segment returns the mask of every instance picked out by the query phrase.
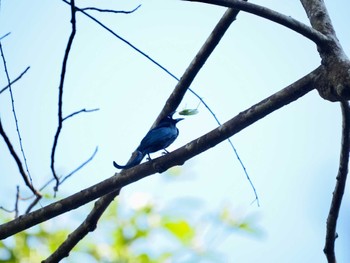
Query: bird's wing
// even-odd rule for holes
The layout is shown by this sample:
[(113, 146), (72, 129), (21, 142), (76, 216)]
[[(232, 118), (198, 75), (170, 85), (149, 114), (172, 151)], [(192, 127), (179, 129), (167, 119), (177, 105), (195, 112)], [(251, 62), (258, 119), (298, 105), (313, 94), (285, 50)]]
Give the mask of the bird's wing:
[(138, 148), (139, 151), (146, 153), (150, 153), (158, 151), (167, 147), (176, 139), (178, 134), (178, 130), (176, 128), (172, 127), (156, 127), (148, 132), (141, 142), (139, 147)]

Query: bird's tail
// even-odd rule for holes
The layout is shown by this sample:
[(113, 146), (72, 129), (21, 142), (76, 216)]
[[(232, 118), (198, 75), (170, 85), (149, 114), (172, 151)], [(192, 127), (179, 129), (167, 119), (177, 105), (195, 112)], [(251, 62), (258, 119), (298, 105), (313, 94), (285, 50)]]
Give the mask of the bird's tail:
[(114, 160), (113, 163), (114, 167), (116, 167), (118, 169), (128, 169), (141, 163), (142, 159), (144, 158), (144, 154), (140, 151), (137, 151), (136, 154), (135, 158), (134, 158), (129, 162), (125, 165), (118, 165)]

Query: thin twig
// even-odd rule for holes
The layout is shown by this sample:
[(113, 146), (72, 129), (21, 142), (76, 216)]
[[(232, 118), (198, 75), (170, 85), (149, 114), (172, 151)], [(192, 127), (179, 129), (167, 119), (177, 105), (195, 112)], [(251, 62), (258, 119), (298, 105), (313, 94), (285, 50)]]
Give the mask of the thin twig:
[(327, 44), (329, 40), (327, 36), (316, 30), (310, 27), (291, 17), (277, 12), (268, 8), (251, 3), (240, 0), (182, 0), (184, 1), (195, 2), (199, 2), (228, 7), (238, 9), (267, 19), (282, 25), (304, 36), (320, 46)]
[(70, 177), (81, 169), (93, 159), (97, 153), (98, 149), (98, 147), (96, 147), (94, 152), (93, 153), (90, 157), (90, 158), (85, 161), (85, 162), (80, 165), (75, 169), (63, 178), (61, 182), (59, 183), (61, 184)]
[(28, 66), (18, 77), (11, 82), (10, 81), (10, 85), (5, 86), (4, 88), (0, 90), (0, 94), (4, 92), (6, 90), (16, 82), (20, 79), (21, 79), (24, 74), (30, 69), (30, 66)]
[(33, 193), (33, 194), (37, 196), (41, 196), (40, 194), (34, 187), (31, 183), (23, 167), (22, 163), (20, 159), (16, 153), (12, 144), (4, 130), (2, 125), (1, 118), (0, 121), (0, 133), (4, 140), (10, 152), (16, 163), (20, 173), (25, 183), (28, 187)]
[[(7, 68), (6, 62), (1, 43), (0, 41), (0, 49), (3, 62), (6, 75), (10, 93), (12, 110), (16, 127), (16, 130), (19, 142), (20, 148), (24, 162), (25, 167), (30, 181), (29, 183), (32, 187), (33, 190), (34, 188), (31, 176), (29, 170), (27, 162), (27, 159), (25, 154), (24, 149), (22, 142), (21, 134), (19, 128), (17, 116), (15, 109), (14, 101), (14, 97), (12, 92), (11, 83), (11, 82)], [(36, 192), (35, 190), (35, 194), (39, 194)]]
[(314, 82), (318, 75), (324, 73), (322, 67), (320, 67), (292, 84), (249, 108), (242, 112), (225, 123), (221, 126), (198, 138), (176, 150), (164, 156), (155, 159), (151, 162), (143, 163), (131, 169), (126, 170), (103, 181), (78, 192), (68, 197), (32, 212), (27, 215), (22, 216), (20, 220), (16, 219), (1, 225), (0, 226), (0, 240), (6, 238), (26, 229), (64, 213), (77, 208), (98, 198), (155, 173), (162, 172), (167, 169), (176, 165), (181, 165), (188, 160), (226, 140), (228, 138), (238, 133), (264, 117), (298, 99), (314, 89)]
[[(96, 147), (92, 155), (85, 161), (71, 172), (68, 175), (59, 177), (59, 179), (63, 178), (63, 180), (61, 180), (59, 185), (62, 185), (65, 180), (66, 180), (81, 169), (90, 162), (91, 162), (97, 153), (98, 149), (98, 147)], [(38, 201), (37, 197), (28, 207), (25, 213), (28, 214), (38, 202), (40, 199)], [(50, 180), (43, 185), (40, 189), (40, 191), (42, 191), (51, 183), (56, 179), (52, 178)], [(27, 200), (32, 198), (34, 196), (32, 196), (25, 198), (21, 198), (21, 200)]]
[(28, 207), (25, 212), (25, 215), (26, 213), (27, 215), (40, 200), (42, 198), (37, 196), (34, 200)]
[(92, 7), (81, 8), (81, 10), (85, 11), (90, 10), (101, 12), (117, 13), (120, 14), (129, 14), (134, 12), (140, 8), (141, 6), (141, 4), (137, 6), (137, 7), (130, 11), (123, 11), (107, 9), (103, 9)]
[(82, 109), (78, 111), (74, 112), (67, 116), (62, 119), (62, 121), (64, 121), (80, 113), (85, 112), (87, 113), (97, 111), (100, 109), (98, 108), (88, 110), (84, 108), (85, 109)]
[(10, 32), (7, 33), (1, 37), (0, 36), (0, 41), (12, 33)]
[(76, 32), (76, 15), (75, 17), (76, 10), (74, 0), (71, 0), (71, 18), (72, 30), (68, 41), (63, 60), (59, 87), (58, 106), (58, 125), (56, 133), (54, 139), (51, 155), (51, 169), (54, 179), (55, 177), (56, 182), (56, 186), (54, 188), (54, 192), (58, 191), (59, 182), (59, 178), (56, 173), (55, 168), (55, 155), (59, 136), (62, 128), (63, 120), (62, 110), (63, 104), (63, 93), (64, 83), (66, 71), (67, 63), (69, 55)]
[(346, 182), (348, 171), (349, 158), (350, 142), (350, 108), (348, 102), (341, 102), (342, 118), (343, 116), (342, 127), (342, 138), (341, 145), (340, 160), (338, 172), (336, 179), (336, 185), (333, 194), (330, 209), (327, 220), (326, 237), (324, 251), (325, 254), (329, 263), (336, 263), (335, 249), (335, 241), (337, 237), (336, 229), (338, 217), (346, 184)]
[(15, 209), (14, 207), (15, 213), (15, 218), (17, 218), (19, 214), (19, 210), (18, 205), (20, 197), (20, 192), (19, 187), (17, 184), (16, 190), (16, 194)]

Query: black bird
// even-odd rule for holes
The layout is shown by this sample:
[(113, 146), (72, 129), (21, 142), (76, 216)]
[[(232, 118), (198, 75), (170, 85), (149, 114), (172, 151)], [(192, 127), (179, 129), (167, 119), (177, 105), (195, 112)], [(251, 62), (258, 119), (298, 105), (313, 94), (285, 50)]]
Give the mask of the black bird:
[(145, 155), (148, 155), (148, 159), (150, 160), (150, 153), (153, 153), (163, 149), (168, 153), (166, 149), (169, 145), (173, 143), (178, 136), (179, 132), (176, 126), (177, 122), (183, 120), (183, 118), (173, 119), (172, 117), (174, 113), (172, 111), (169, 115), (162, 119), (156, 127), (150, 130), (142, 140), (140, 144), (136, 150), (136, 154), (135, 158), (125, 165), (119, 165), (115, 162), (112, 163), (116, 168), (121, 169), (127, 169), (137, 165), (141, 162)]

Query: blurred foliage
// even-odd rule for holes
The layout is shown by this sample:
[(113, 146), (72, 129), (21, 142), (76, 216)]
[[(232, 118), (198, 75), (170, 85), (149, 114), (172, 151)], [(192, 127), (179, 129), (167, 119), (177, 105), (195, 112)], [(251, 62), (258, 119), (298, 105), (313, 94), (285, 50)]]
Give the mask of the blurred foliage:
[[(157, 209), (156, 205), (144, 196), (138, 195), (131, 204), (118, 205), (117, 201), (112, 204), (100, 220), (97, 230), (91, 233), (76, 246), (64, 262), (98, 262), (137, 263), (184, 262), (220, 262), (220, 256), (213, 250), (216, 248), (208, 248), (200, 238), (201, 231), (198, 225), (194, 226), (188, 220), (164, 214)], [(60, 225), (49, 221), (10, 237), (0, 243), (0, 262), (15, 263), (24, 263), (39, 262), (55, 251), (72, 230), (69, 219), (62, 219)], [(249, 223), (242, 221), (238, 223), (230, 213), (228, 208), (224, 208), (216, 217), (224, 227), (229, 226), (229, 230), (240, 229), (249, 233), (254, 233), (254, 230)], [(5, 217), (2, 210), (0, 216), (3, 222)], [(79, 222), (76, 217), (74, 222)]]

